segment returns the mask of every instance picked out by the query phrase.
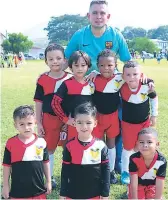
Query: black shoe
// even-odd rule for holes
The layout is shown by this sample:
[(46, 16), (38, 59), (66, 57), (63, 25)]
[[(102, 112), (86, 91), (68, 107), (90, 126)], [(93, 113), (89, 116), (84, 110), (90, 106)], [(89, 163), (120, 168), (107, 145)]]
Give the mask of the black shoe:
[(113, 170), (110, 174), (110, 184), (116, 184), (118, 181), (115, 171)]
[(56, 185), (57, 187), (56, 182), (56, 181), (52, 175), (51, 179), (52, 189), (56, 189)]

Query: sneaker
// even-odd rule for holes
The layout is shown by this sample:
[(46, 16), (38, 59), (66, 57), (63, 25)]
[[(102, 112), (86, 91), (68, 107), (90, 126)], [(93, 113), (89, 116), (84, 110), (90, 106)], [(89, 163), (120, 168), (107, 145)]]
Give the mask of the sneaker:
[(56, 189), (56, 181), (52, 175), (51, 179), (52, 189)]
[(118, 181), (115, 171), (113, 170), (110, 175), (110, 183), (112, 184), (116, 184)]
[(121, 173), (121, 183), (124, 184), (128, 184), (126, 185), (130, 184), (130, 176), (128, 172), (124, 171)]

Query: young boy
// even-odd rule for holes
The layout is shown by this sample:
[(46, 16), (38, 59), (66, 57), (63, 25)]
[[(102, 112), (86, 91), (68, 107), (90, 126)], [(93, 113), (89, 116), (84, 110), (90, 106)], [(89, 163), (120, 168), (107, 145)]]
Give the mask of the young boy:
[[(133, 153), (136, 144), (138, 133), (141, 129), (151, 126), (155, 126), (156, 122), (156, 118), (158, 114), (158, 98), (156, 92), (151, 90), (148, 84), (142, 84), (140, 80), (141, 74), (140, 66), (137, 62), (133, 61), (129, 61), (124, 65), (123, 70), (123, 77), (126, 83), (122, 87), (120, 91), (122, 99), (122, 120), (121, 124), (122, 128), (123, 146), (124, 146), (122, 153), (122, 167), (121, 182), (124, 184), (129, 184), (130, 181), (128, 172), (129, 160), (130, 155)], [(151, 115), (149, 114), (151, 109)]]
[(39, 136), (43, 136), (47, 143), (47, 147), (49, 152), (50, 168), (52, 179), (52, 188), (55, 189), (56, 187), (56, 181), (53, 177), (54, 155), (54, 153), (60, 139), (60, 134), (61, 128), (63, 124), (56, 115), (53, 110), (51, 106), (51, 102), (54, 94), (58, 89), (62, 83), (62, 82), (71, 77), (73, 75), (63, 71), (64, 66), (65, 64), (64, 51), (63, 47), (57, 44), (50, 44), (45, 50), (45, 63), (49, 66), (50, 70), (50, 71), (41, 75), (38, 80), (34, 97), (35, 104), (36, 108), (37, 124), (38, 132)]
[(71, 69), (73, 73), (73, 77), (63, 82), (55, 94), (52, 101), (52, 107), (55, 113), (59, 118), (60, 120), (68, 125), (68, 140), (72, 138), (77, 135), (76, 129), (74, 126), (74, 111), (76, 107), (82, 103), (89, 101), (92, 101), (92, 95), (94, 91), (94, 84), (90, 83), (85, 80), (85, 75), (87, 71), (91, 66), (91, 64), (90, 57), (85, 53), (81, 51), (75, 51), (71, 56), (68, 61), (68, 65), (70, 69)]
[(97, 124), (96, 117), (96, 108), (89, 102), (87, 102), (78, 106), (75, 110), (74, 117), (75, 121), (75, 125), (78, 135), (70, 140), (66, 145), (63, 154), (63, 160), (61, 178), (61, 182), (60, 199), (64, 199), (68, 198), (73, 199), (99, 199), (100, 197), (103, 199), (107, 199), (109, 195), (110, 185), (110, 174), (108, 158), (108, 150), (106, 146), (102, 140), (95, 139), (92, 135), (92, 131)]
[(129, 188), (129, 199), (162, 199), (163, 192), (164, 188), (164, 180), (166, 176), (166, 172), (167, 162), (163, 155), (157, 150), (159, 144), (158, 139), (158, 135), (156, 130), (152, 128), (143, 128), (138, 134), (138, 139), (137, 144), (139, 152), (136, 153), (130, 156), (129, 171), (131, 175), (131, 182)]
[[(38, 138), (36, 134), (34, 134), (35, 122), (35, 116), (33, 108), (30, 106), (27, 105), (16, 108), (13, 114), (14, 124), (18, 132), (18, 134), (8, 140), (6, 144), (3, 161), (3, 183), (2, 196), (6, 199), (11, 198), (18, 199), (16, 198), (28, 199), (26, 198), (35, 199), (46, 199), (46, 192), (48, 195), (51, 191), (51, 181), (49, 165), (48, 158), (48, 153), (46, 147), (46, 141), (42, 138)], [(43, 175), (45, 175), (46, 179), (46, 187), (44, 184)], [(9, 181), (11, 175), (11, 188)]]

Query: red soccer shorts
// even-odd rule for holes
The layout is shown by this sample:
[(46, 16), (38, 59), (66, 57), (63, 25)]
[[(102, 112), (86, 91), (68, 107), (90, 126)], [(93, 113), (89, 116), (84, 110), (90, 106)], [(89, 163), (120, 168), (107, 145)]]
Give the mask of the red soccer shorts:
[(18, 199), (22, 200), (25, 199), (40, 199), (41, 200), (46, 199), (46, 194), (40, 194), (42, 195), (32, 197), (22, 198), (15, 198), (11, 197), (9, 198), (13, 200)]
[(58, 145), (60, 138), (60, 131), (63, 124), (59, 119), (57, 116), (54, 116), (47, 113), (44, 113), (43, 116), (43, 127), (45, 132), (45, 136), (44, 139), (45, 139), (47, 143), (47, 147), (49, 151), (51, 151), (55, 150)]
[(121, 122), (122, 132), (122, 136), (124, 149), (129, 150), (131, 150), (135, 148), (137, 140), (138, 134), (143, 128), (146, 128), (150, 126), (150, 121), (148, 118), (145, 122), (138, 124), (133, 124), (122, 121)]
[[(138, 194), (138, 199), (145, 199), (143, 200), (148, 199), (155, 199), (155, 193), (156, 189), (155, 185), (151, 185), (147, 186), (138, 185), (138, 192), (137, 190)], [(128, 198), (131, 199), (132, 199), (131, 196), (130, 185), (128, 188)]]
[(95, 137), (102, 139), (104, 137), (104, 133), (106, 133), (107, 137), (110, 138), (114, 138), (119, 134), (120, 130), (119, 125), (118, 111), (118, 109), (117, 111), (111, 114), (106, 114), (106, 115), (98, 113), (97, 115), (98, 125), (98, 131), (96, 131), (96, 133)]

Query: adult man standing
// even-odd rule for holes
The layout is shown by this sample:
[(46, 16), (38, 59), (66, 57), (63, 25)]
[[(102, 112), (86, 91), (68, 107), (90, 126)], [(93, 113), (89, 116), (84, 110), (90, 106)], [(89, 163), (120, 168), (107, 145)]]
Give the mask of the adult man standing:
[[(87, 15), (90, 23), (91, 24), (85, 27), (84, 27), (76, 32), (72, 37), (65, 51), (65, 55), (67, 59), (69, 58), (74, 51), (81, 50), (87, 53), (91, 58), (92, 63), (92, 67), (90, 69), (87, 73), (88, 74), (94, 70), (98, 71), (97, 64), (97, 56), (102, 50), (106, 49), (110, 49), (115, 52), (119, 57), (121, 61), (125, 62), (130, 60), (131, 56), (129, 52), (128, 47), (124, 38), (120, 32), (114, 28), (110, 26), (106, 25), (110, 17), (110, 15), (108, 11), (108, 5), (107, 1), (96, 0), (92, 0), (90, 4), (89, 11)], [(116, 183), (117, 181), (115, 174), (111, 174), (111, 183)], [(127, 181), (122, 181), (122, 183), (128, 183), (127, 179), (130, 177), (120, 177), (123, 179), (123, 178)], [(112, 155), (113, 156), (110, 152), (111, 152), (109, 148), (109, 159)], [(117, 158), (117, 160), (122, 160), (118, 158)], [(119, 145), (121, 146), (121, 141)], [(120, 150), (121, 152), (121, 147)]]
[(91, 71), (95, 70), (99, 71), (98, 70), (96, 63), (97, 56), (101, 51), (105, 49), (105, 48), (110, 49), (118, 54), (121, 61), (125, 62), (130, 60), (131, 56), (129, 52), (128, 47), (125, 40), (120, 32), (114, 28), (111, 28), (113, 27), (107, 25), (107, 23), (110, 17), (110, 15), (108, 11), (108, 5), (107, 1), (102, 1), (94, 0), (90, 2), (89, 12), (87, 15), (90, 23), (91, 24), (85, 27), (84, 27), (76, 32), (72, 37), (65, 51), (65, 54), (66, 58), (69, 58), (71, 54), (75, 51), (80, 50), (82, 50), (88, 54), (91, 58), (92, 62), (92, 66), (88, 72), (88, 75)]

